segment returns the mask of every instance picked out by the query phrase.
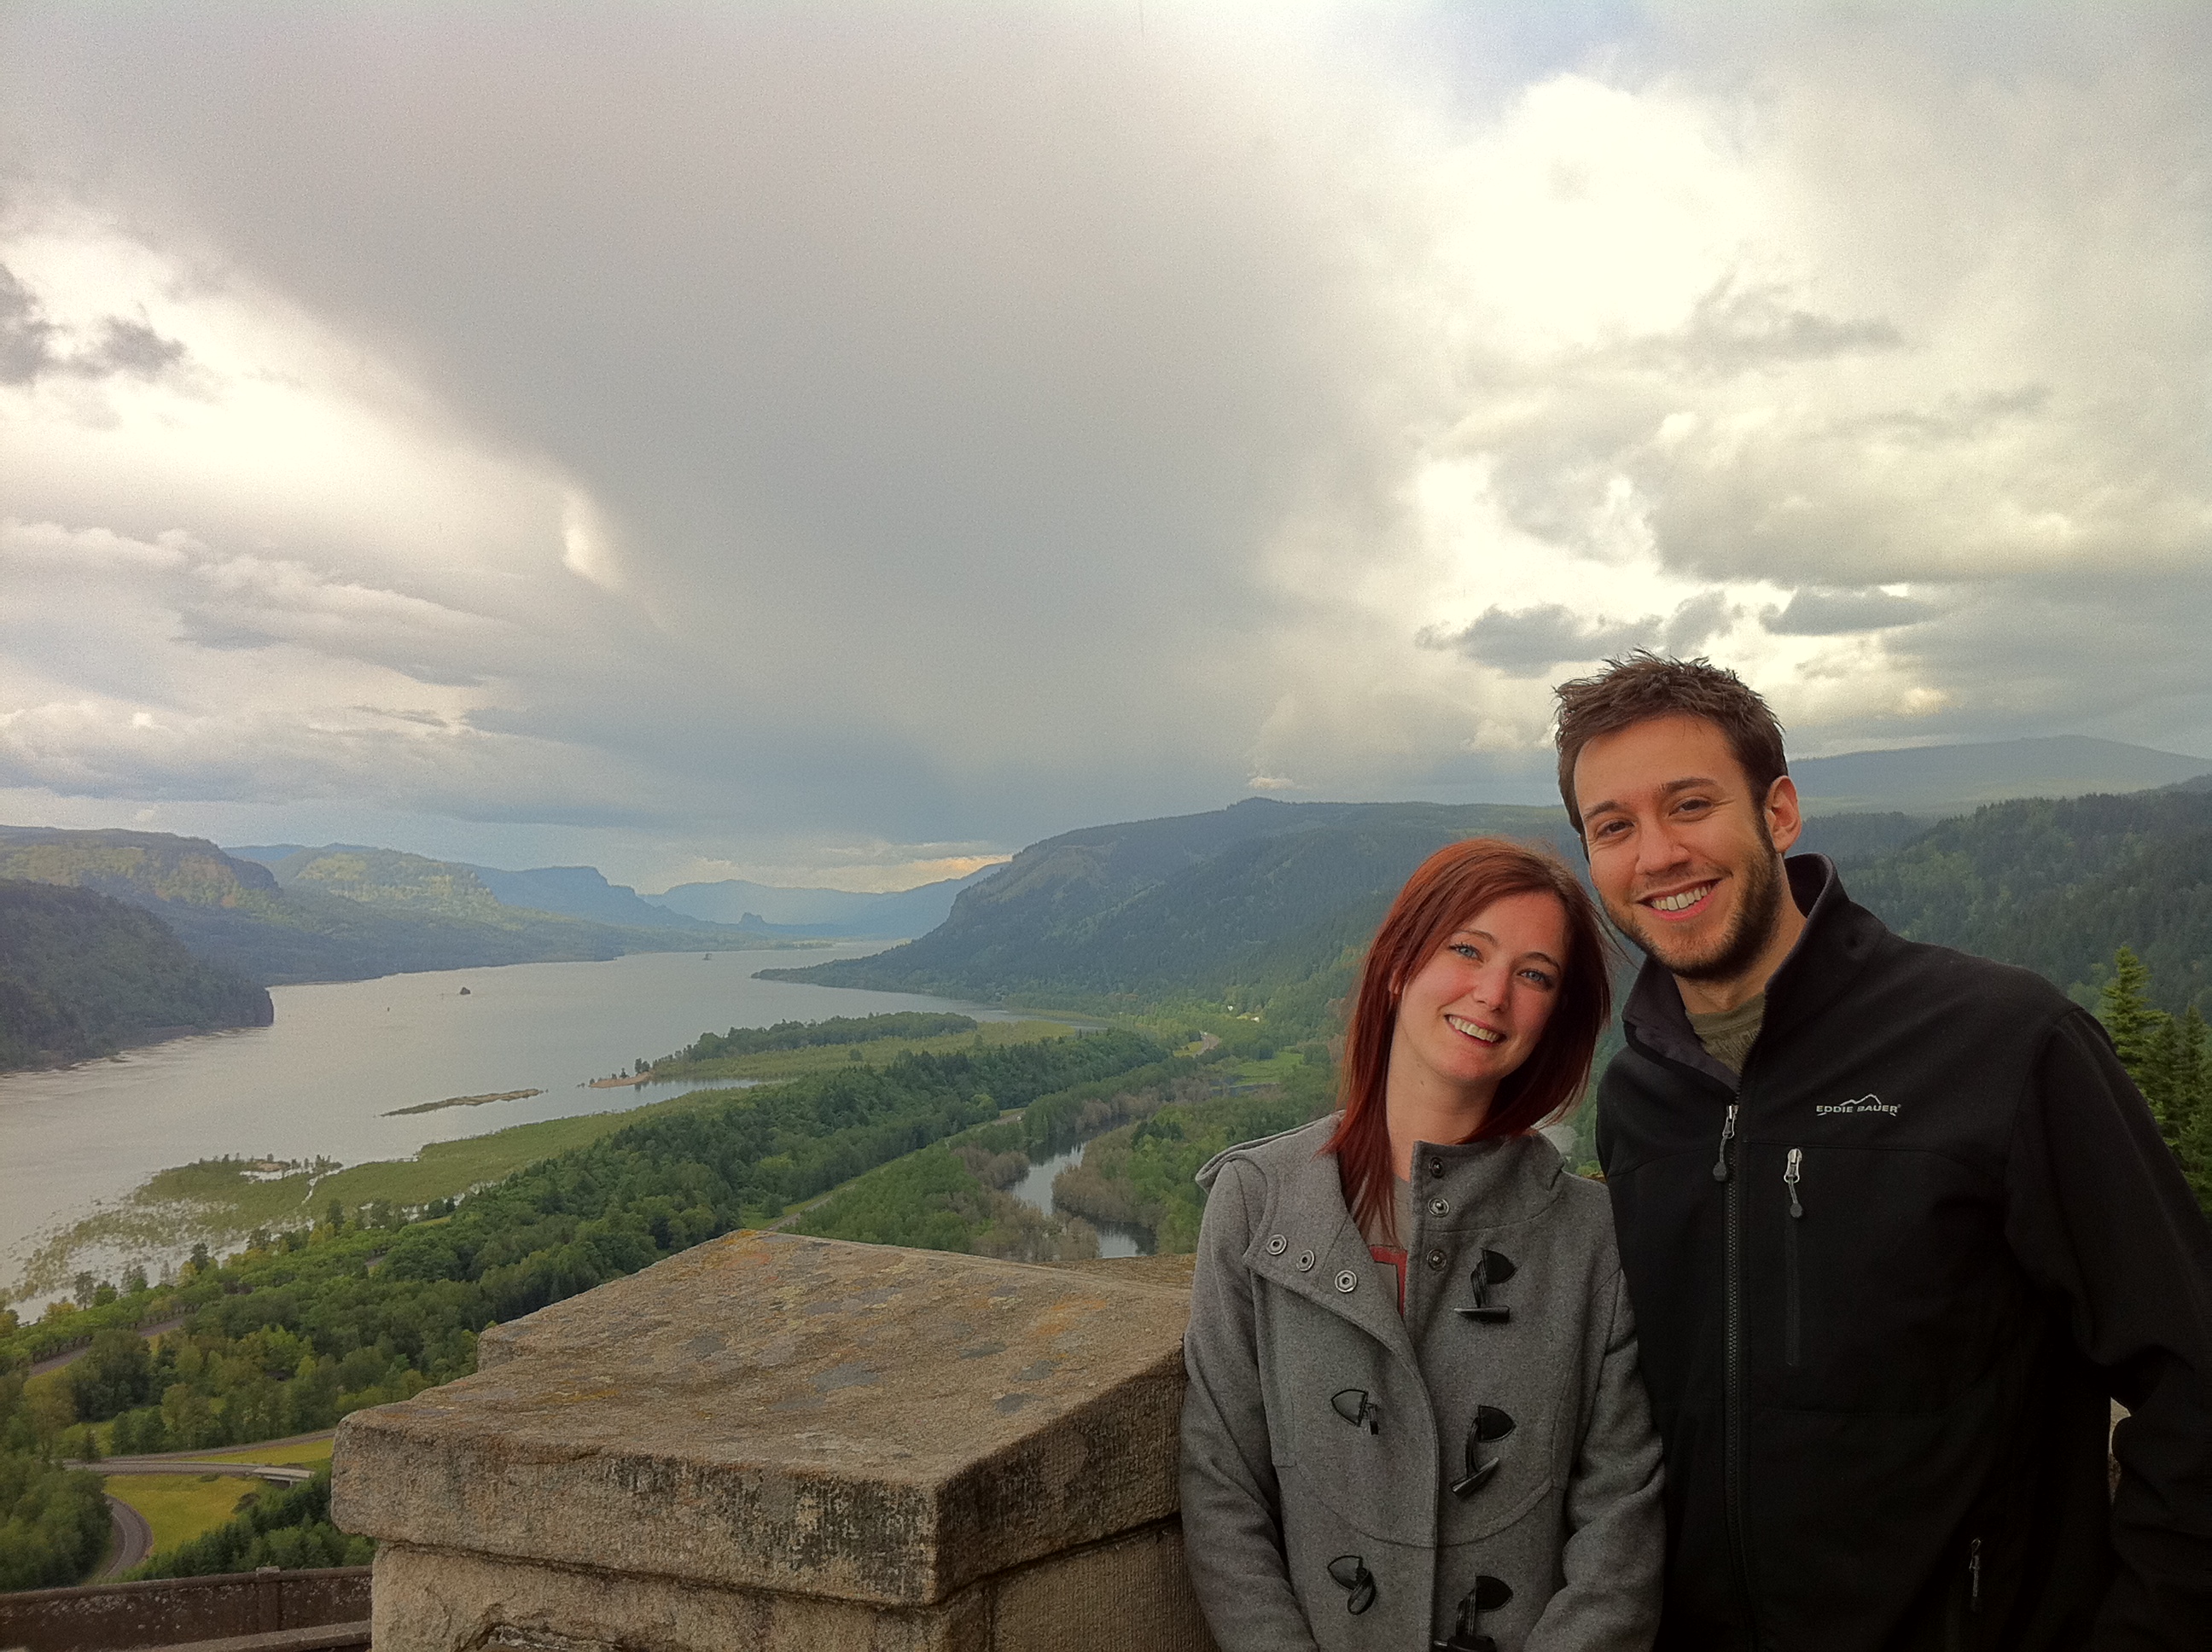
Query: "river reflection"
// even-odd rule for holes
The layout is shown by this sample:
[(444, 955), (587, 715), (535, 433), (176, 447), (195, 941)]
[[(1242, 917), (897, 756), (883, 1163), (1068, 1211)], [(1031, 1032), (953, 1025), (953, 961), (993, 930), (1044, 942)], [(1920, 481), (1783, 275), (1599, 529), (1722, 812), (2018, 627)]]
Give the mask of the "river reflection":
[[(1034, 1165), (1021, 1179), (1006, 1188), (1011, 1194), (1048, 1215), (1058, 1214), (1053, 1197), (1053, 1181), (1061, 1170), (1079, 1163), (1084, 1148), (1079, 1145)], [(1121, 1257), (1153, 1254), (1154, 1241), (1150, 1231), (1138, 1225), (1085, 1218), (1099, 1231), (1101, 1257)]]

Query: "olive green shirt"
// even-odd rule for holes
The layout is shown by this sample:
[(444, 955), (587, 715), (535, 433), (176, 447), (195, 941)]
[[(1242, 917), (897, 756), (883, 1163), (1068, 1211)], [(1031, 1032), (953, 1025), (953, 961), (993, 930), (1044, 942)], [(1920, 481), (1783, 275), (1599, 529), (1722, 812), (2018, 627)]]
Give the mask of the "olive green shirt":
[(1744, 1063), (1760, 1031), (1765, 1006), (1764, 993), (1755, 995), (1735, 1009), (1711, 1014), (1688, 1014), (1691, 1026), (1709, 1054), (1739, 1077)]

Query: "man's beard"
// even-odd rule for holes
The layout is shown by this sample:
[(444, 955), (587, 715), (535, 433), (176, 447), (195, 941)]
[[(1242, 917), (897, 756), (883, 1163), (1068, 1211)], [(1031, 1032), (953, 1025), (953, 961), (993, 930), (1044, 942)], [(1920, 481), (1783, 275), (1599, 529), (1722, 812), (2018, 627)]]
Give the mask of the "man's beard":
[(1740, 902), (1731, 924), (1717, 947), (1705, 956), (1672, 957), (1643, 931), (1642, 926), (1622, 921), (1620, 914), (1613, 914), (1616, 926), (1638, 948), (1678, 979), (1702, 981), (1725, 981), (1744, 975), (1754, 964), (1774, 932), (1786, 882), (1769, 831), (1763, 818), (1757, 823), (1764, 853), (1742, 874)]

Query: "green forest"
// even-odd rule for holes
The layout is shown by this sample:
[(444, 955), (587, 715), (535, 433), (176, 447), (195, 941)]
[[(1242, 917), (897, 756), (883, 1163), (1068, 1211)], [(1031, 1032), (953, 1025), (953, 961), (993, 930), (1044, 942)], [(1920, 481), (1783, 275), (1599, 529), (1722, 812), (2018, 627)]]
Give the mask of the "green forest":
[(776, 1051), (861, 1044), (891, 1039), (925, 1039), (975, 1030), (979, 1023), (963, 1014), (904, 1011), (856, 1017), (834, 1017), (814, 1022), (785, 1021), (763, 1028), (731, 1028), (726, 1034), (706, 1033), (676, 1054), (647, 1065), (653, 1070)]
[[(914, 1054), (719, 1096), (704, 1104), (635, 1124), (409, 1221), (396, 1211), (328, 1209), (313, 1227), (258, 1235), (247, 1249), (221, 1261), (200, 1253), (170, 1286), (149, 1286), (143, 1276), (95, 1286), (27, 1327), (0, 1315), (0, 1508), (12, 1588), (76, 1582), (98, 1557), (108, 1528), (96, 1477), (61, 1469), (62, 1460), (247, 1442), (325, 1427), (351, 1410), (404, 1398), (471, 1370), (479, 1332), (744, 1225), (757, 1225), (873, 1168), (1018, 1108), (1035, 1108), (1060, 1134), (1080, 1129), (1085, 1110), (1118, 1075), (1158, 1066), (1166, 1052), (1131, 1031), (1108, 1031), (948, 1054)], [(90, 1340), (84, 1354), (58, 1371), (27, 1378), (31, 1364)], [(149, 1345), (136, 1327), (172, 1317), (185, 1322)]]
[(163, 1032), (267, 1025), (274, 1016), (268, 992), (233, 972), (194, 958), (158, 920), (136, 907), (88, 890), (0, 878), (0, 1071), (88, 1060)]

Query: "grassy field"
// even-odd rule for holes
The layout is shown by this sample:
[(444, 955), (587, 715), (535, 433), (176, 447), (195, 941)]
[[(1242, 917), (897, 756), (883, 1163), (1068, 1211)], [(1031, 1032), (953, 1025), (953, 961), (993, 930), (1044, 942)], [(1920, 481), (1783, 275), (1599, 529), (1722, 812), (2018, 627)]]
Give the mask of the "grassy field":
[(781, 1080), (844, 1067), (860, 1060), (879, 1066), (902, 1053), (950, 1053), (981, 1045), (989, 1048), (1071, 1036), (1079, 1028), (1064, 1020), (1031, 1019), (1011, 1022), (981, 1022), (975, 1031), (956, 1033), (932, 1038), (872, 1040), (866, 1043), (809, 1048), (686, 1063), (660, 1062), (653, 1068), (655, 1080)]
[(260, 1481), (229, 1475), (115, 1475), (104, 1480), (107, 1493), (129, 1504), (146, 1518), (152, 1529), (154, 1552), (165, 1551), (223, 1524), (262, 1489)]

